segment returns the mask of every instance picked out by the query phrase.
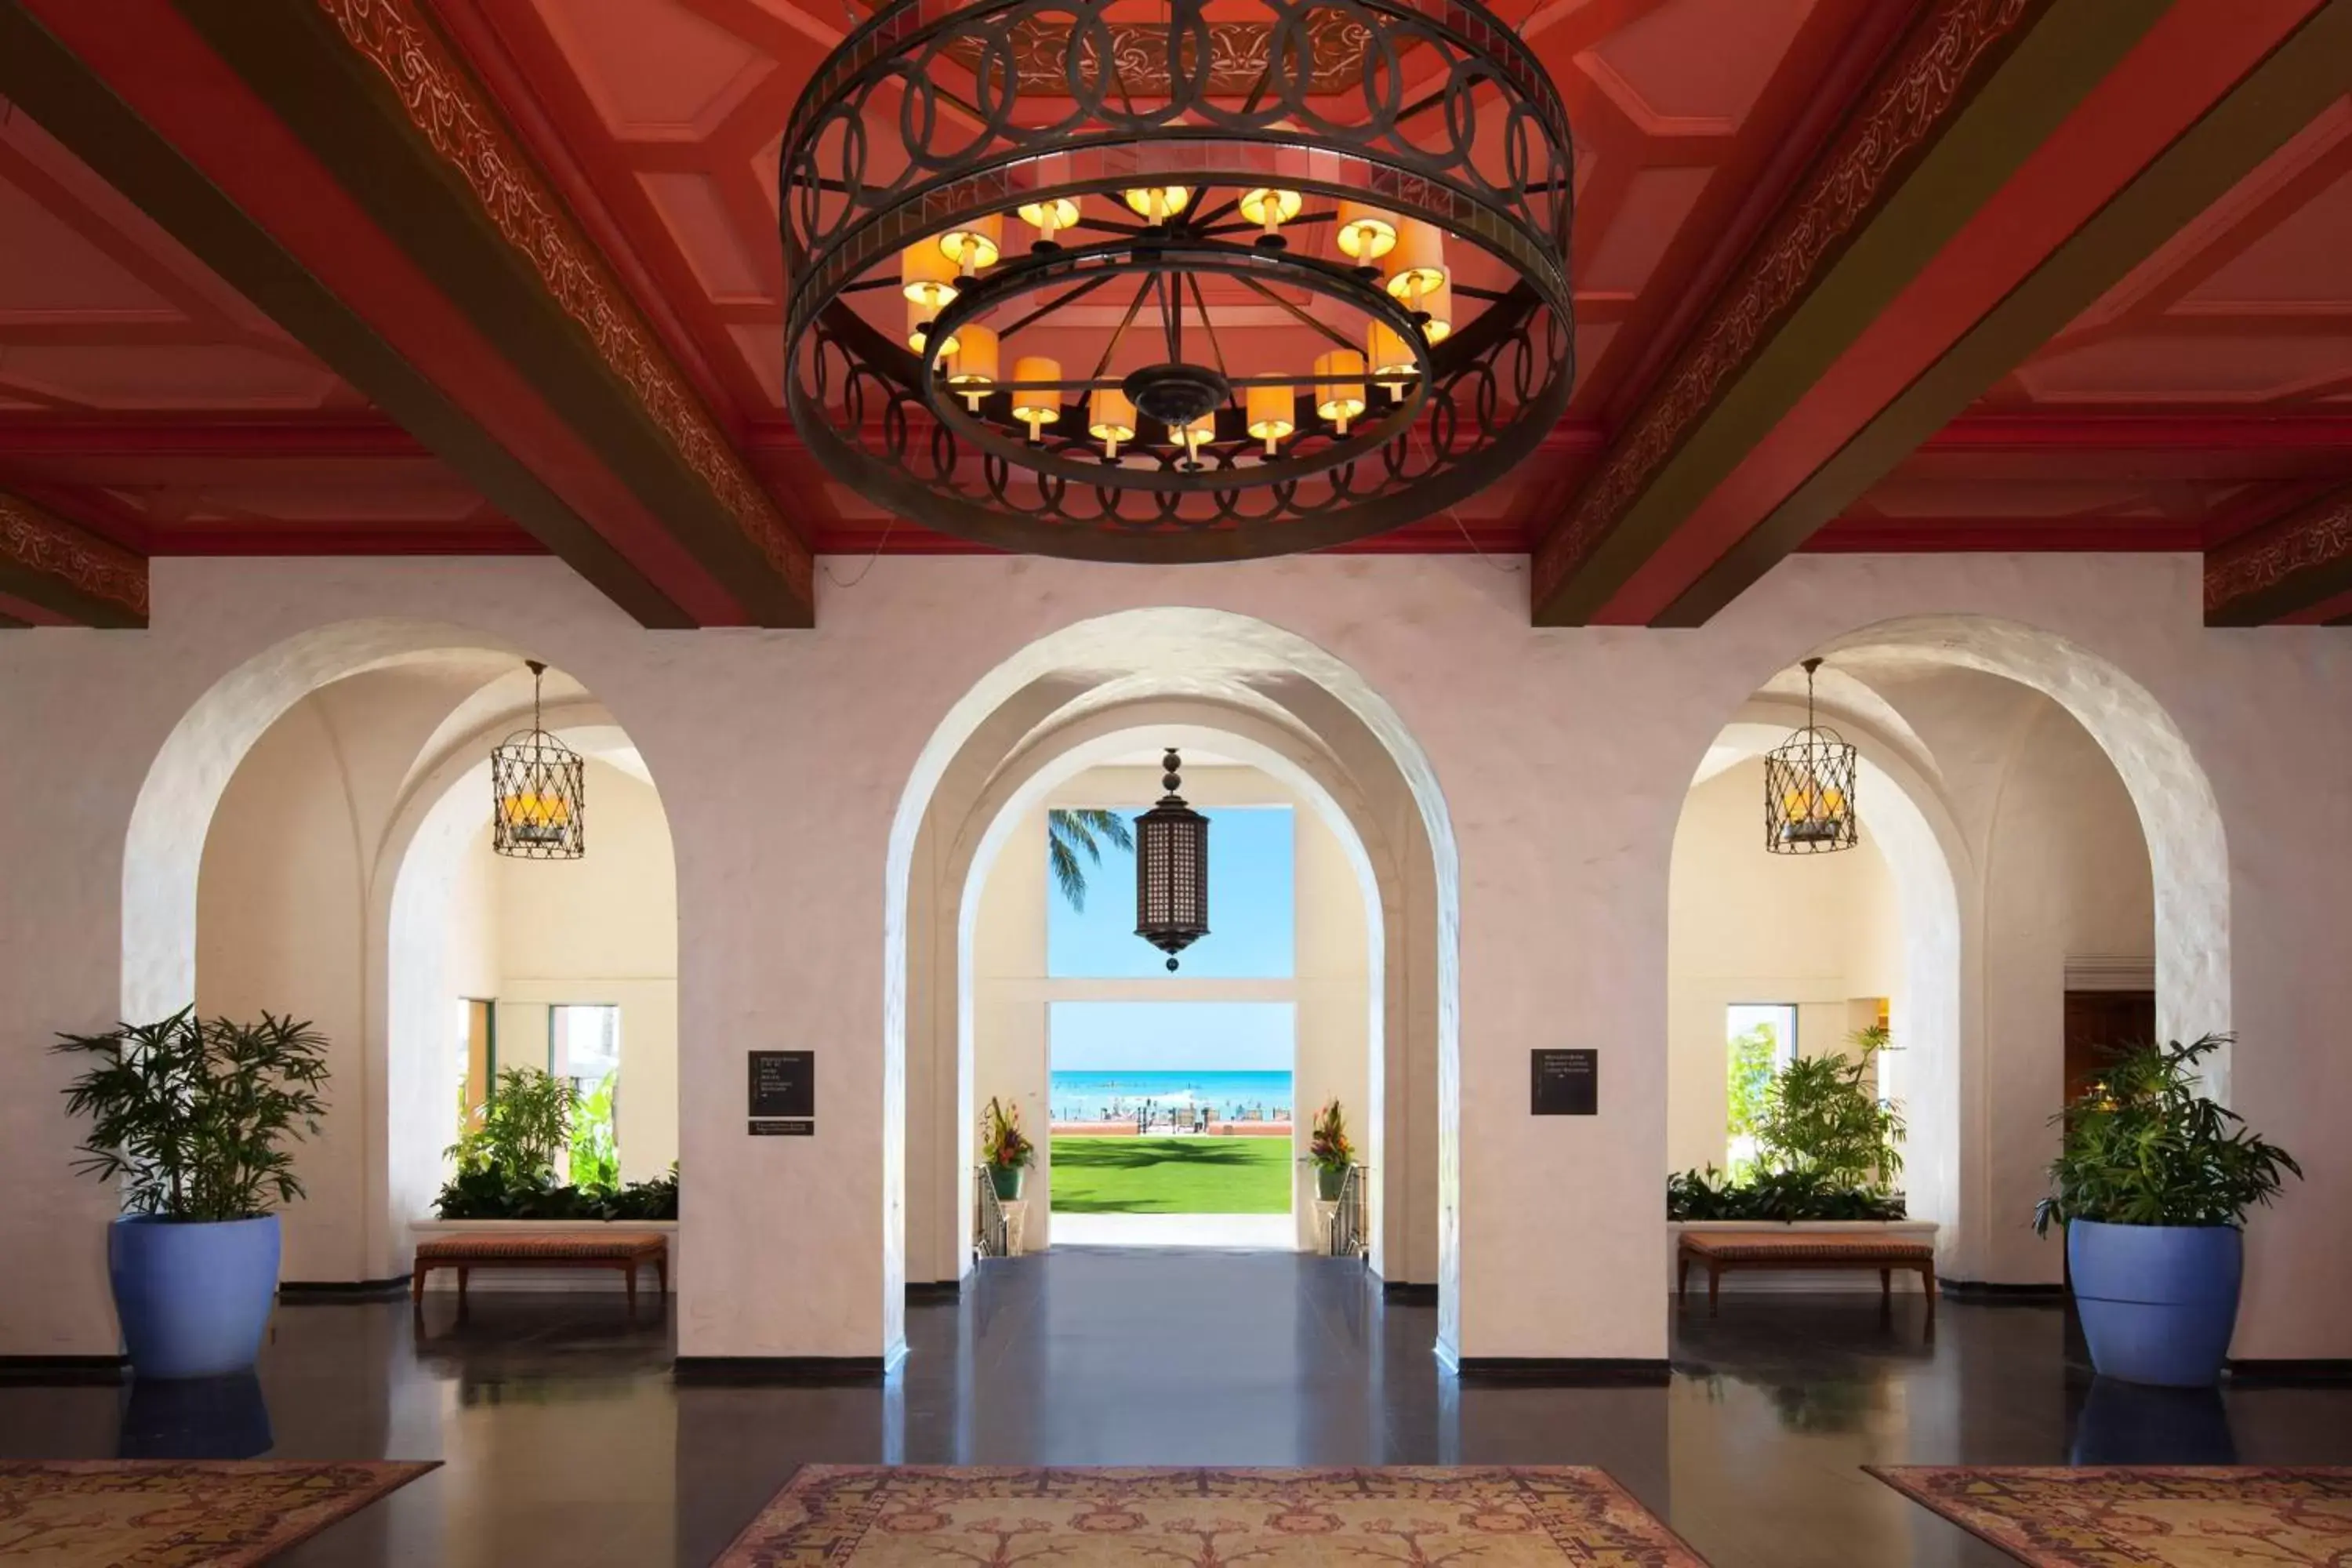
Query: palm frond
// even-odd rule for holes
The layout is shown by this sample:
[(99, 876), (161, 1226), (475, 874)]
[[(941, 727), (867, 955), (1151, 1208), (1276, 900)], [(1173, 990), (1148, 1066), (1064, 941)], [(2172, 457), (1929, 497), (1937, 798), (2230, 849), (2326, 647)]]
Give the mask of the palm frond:
[(1132, 851), (1133, 838), (1125, 817), (1117, 811), (1100, 808), (1056, 808), (1047, 811), (1049, 865), (1060, 890), (1074, 910), (1083, 912), (1087, 885), (1085, 868), (1078, 858), (1082, 850), (1089, 863), (1099, 865), (1102, 859), (1101, 839), (1120, 850)]
[(1086, 876), (1075, 852), (1061, 837), (1049, 837), (1049, 867), (1062, 895), (1075, 910), (1083, 912), (1087, 887)]

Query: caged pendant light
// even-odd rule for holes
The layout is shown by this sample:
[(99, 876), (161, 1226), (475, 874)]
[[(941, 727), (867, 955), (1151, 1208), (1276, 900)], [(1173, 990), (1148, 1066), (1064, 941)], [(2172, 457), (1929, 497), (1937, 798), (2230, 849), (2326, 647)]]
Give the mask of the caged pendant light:
[(1854, 801), (1857, 752), (1834, 731), (1816, 724), (1814, 714), (1813, 677), (1822, 661), (1816, 658), (1803, 661), (1808, 682), (1807, 723), (1765, 756), (1767, 852), (1788, 854), (1826, 853), (1853, 848), (1859, 843)]
[(584, 855), (584, 758), (542, 727), (541, 689), (546, 665), (531, 659), (526, 662), (534, 678), (532, 728), (511, 734), (490, 752), (494, 801), (492, 851), (512, 858), (577, 859)]
[(1137, 819), (1134, 837), (1137, 870), (1137, 934), (1167, 954), (1166, 969), (1178, 970), (1178, 954), (1208, 931), (1208, 820), (1181, 798), (1181, 758), (1171, 747), (1163, 757), (1163, 798)]

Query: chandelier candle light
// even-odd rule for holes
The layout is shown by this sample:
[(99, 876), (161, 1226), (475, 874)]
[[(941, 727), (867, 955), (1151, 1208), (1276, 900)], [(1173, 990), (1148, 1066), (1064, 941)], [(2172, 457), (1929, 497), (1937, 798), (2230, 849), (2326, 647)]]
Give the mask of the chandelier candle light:
[(1788, 854), (1828, 853), (1854, 847), (1859, 841), (1853, 797), (1858, 752), (1837, 732), (1814, 721), (1814, 676), (1822, 660), (1816, 658), (1803, 661), (1807, 680), (1807, 723), (1766, 756), (1767, 852)]
[(784, 335), (787, 407), (810, 450), (834, 477), (894, 514), (946, 532), (1014, 550), (1083, 559), (1180, 562), (1242, 559), (1327, 547), (1418, 521), (1469, 498), (1529, 455), (1564, 410), (1574, 378), (1569, 257), (1573, 155), (1563, 100), (1530, 50), (1481, 0), (1367, 0), (1308, 8), (1282, 0), (887, 0), (818, 67), (783, 130), (780, 219), (791, 298)]
[(494, 802), (492, 849), (500, 856), (525, 858), (579, 858), (584, 855), (584, 758), (542, 727), (541, 688), (545, 665), (537, 659), (526, 661), (534, 681), (532, 726), (513, 733), (493, 749), (490, 755)]
[(1137, 934), (1167, 954), (1166, 968), (1171, 973), (1179, 969), (1178, 954), (1208, 932), (1208, 821), (1181, 797), (1181, 758), (1171, 746), (1163, 757), (1163, 797), (1137, 819), (1134, 831), (1137, 874)]

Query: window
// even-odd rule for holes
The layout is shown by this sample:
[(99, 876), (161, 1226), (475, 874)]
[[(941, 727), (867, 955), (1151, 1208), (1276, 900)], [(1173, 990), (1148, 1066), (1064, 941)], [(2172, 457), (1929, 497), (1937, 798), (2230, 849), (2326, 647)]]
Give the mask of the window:
[(1764, 1095), (1774, 1075), (1795, 1058), (1798, 1045), (1798, 1009), (1794, 1004), (1737, 1004), (1726, 1008), (1726, 1033), (1727, 1055), (1727, 1162), (1736, 1173), (1753, 1163), (1756, 1148), (1755, 1129), (1763, 1109)]
[(550, 1071), (555, 1076), (572, 1079), (583, 1096), (593, 1093), (607, 1077), (617, 1072), (620, 1063), (619, 1028), (620, 1008), (605, 1005), (558, 1005), (550, 1007)]
[(454, 1073), (459, 1098), (461, 1118), (468, 1118), (487, 1099), (488, 1085), (494, 1070), (494, 1038), (495, 1020), (492, 1002), (475, 998), (458, 998), (456, 1002)]
[[(1290, 807), (1204, 808), (1210, 825), (1210, 932), (1181, 954), (1181, 977), (1194, 979), (1286, 979), (1295, 973), (1293, 814)], [(1168, 979), (1164, 955), (1135, 934), (1134, 856), (1106, 847), (1099, 863), (1083, 862), (1087, 885), (1083, 910), (1074, 907), (1049, 879), (1047, 889), (1047, 974), (1055, 978)]]

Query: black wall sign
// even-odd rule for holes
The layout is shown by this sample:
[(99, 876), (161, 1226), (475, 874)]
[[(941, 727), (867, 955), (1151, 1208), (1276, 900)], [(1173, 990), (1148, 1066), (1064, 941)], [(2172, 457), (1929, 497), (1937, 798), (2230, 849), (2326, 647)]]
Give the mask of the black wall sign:
[(1542, 1049), (1531, 1050), (1531, 1115), (1597, 1115), (1597, 1048)]
[(814, 1051), (752, 1050), (749, 1052), (748, 1131), (751, 1135), (777, 1136), (808, 1136), (814, 1133)]

